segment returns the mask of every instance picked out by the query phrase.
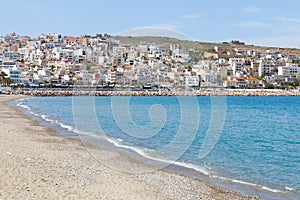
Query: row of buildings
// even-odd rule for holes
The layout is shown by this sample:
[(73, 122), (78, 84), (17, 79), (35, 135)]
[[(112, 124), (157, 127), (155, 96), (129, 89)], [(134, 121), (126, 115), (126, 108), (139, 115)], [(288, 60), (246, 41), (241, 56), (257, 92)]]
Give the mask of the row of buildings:
[[(196, 61), (192, 61), (191, 55), (200, 50), (195, 48), (187, 49), (182, 49), (179, 44), (172, 44), (167, 47), (157, 44), (152, 44), (142, 41), (137, 45), (124, 44), (107, 34), (98, 34), (94, 36), (86, 35), (79, 37), (64, 36), (57, 34), (42, 34), (36, 39), (11, 33), (0, 37), (0, 71), (12, 84), (48, 86), (71, 86), (75, 84), (82, 84), (100, 86), (104, 87), (110, 85), (125, 87), (133, 86), (137, 87), (150, 86), (169, 88), (192, 87), (216, 87), (257, 88), (269, 84), (279, 86), (285, 83), (299, 83), (300, 71), (298, 64), (300, 60), (299, 55), (294, 55), (284, 49), (268, 49), (250, 48), (243, 45), (233, 46), (234, 44), (216, 46), (212, 49), (202, 50), (202, 53)], [(7, 83), (1, 79), (3, 85)]]

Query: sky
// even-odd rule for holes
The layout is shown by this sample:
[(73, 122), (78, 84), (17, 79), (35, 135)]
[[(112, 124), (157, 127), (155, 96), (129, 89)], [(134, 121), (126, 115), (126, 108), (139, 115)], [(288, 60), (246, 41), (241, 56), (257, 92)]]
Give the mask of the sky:
[(172, 0), (151, 0), (146, 1), (138, 0), (78, 0), (0, 0), (0, 35), (5, 35), (14, 32), (20, 35), (24, 35), (35, 37), (41, 34), (56, 33), (69, 36), (94, 35), (97, 33), (107, 33), (111, 35), (128, 34), (136, 35), (140, 34), (159, 35), (163, 33), (173, 37), (182, 36), (188, 39), (204, 42), (221, 42), (235, 40), (243, 41), (249, 44), (257, 45), (300, 48), (300, 1), (296, 0), (287, 0), (283, 1), (273, 0), (186, 0), (182, 1)]

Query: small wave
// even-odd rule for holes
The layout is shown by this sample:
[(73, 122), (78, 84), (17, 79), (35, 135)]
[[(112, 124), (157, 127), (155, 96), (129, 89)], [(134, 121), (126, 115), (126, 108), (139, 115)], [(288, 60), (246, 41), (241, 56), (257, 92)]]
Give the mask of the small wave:
[(28, 106), (23, 104), (23, 102), (21, 102), (16, 105), (16, 106), (26, 110), (26, 112), (27, 112), (31, 115), (37, 117), (42, 118), (43, 115), (39, 114), (35, 112)]
[(200, 167), (200, 166), (189, 163), (175, 161), (173, 164), (174, 164), (185, 167), (185, 168), (192, 169), (201, 173), (208, 176), (211, 174), (204, 168)]
[(79, 129), (74, 128), (73, 131), (74, 133), (81, 134), (81, 131), (77, 130)]
[(177, 161), (174, 161), (167, 158), (152, 156), (153, 153), (157, 153), (156, 151), (151, 149), (134, 146), (127, 145), (121, 144), (125, 141), (119, 138), (112, 138), (106, 137), (107, 141), (108, 141), (117, 147), (122, 148), (129, 149), (148, 159), (154, 160), (160, 162), (165, 163), (168, 165), (172, 164), (186, 168), (194, 170), (206, 175), (209, 175), (209, 172), (205, 169), (199, 166), (189, 163)]
[(277, 189), (272, 188), (265, 186), (260, 187), (264, 190), (265, 190), (275, 193), (281, 193), (284, 192)]
[(70, 132), (76, 132), (80, 133), (79, 131), (75, 131), (77, 130), (71, 126), (61, 123), (60, 121), (51, 119), (49, 116), (42, 114), (37, 113), (31, 110), (32, 109), (28, 106), (23, 104), (22, 100), (21, 102), (19, 102), (16, 106), (23, 108), (29, 111), (30, 114), (37, 117), (42, 119), (49, 123), (58, 125), (59, 126), (64, 129), (68, 130)]
[[(124, 144), (124, 140), (119, 138), (114, 138), (105, 136), (104, 134), (104, 139), (113, 144), (113, 145), (117, 147), (131, 150), (148, 159), (154, 160), (160, 162), (168, 164), (166, 165), (173, 164), (179, 166), (180, 166), (197, 171), (206, 175), (209, 175), (208, 171), (201, 167), (196, 165), (184, 162), (177, 161), (171, 160), (167, 158), (164, 158), (163, 155), (159, 155), (155, 150)], [(94, 137), (94, 136), (99, 137), (101, 136), (95, 133), (85, 132), (77, 129), (73, 127), (60, 122), (60, 121), (56, 120), (52, 120), (49, 116), (43, 114), (39, 114), (32, 111), (31, 111), (30, 107), (26, 106), (19, 102), (18, 106), (22, 107), (28, 110), (32, 114), (37, 117), (41, 118), (46, 121), (50, 123), (55, 124), (66, 130), (79, 134), (86, 135)]]
[(295, 191), (297, 189), (285, 186), (285, 189), (291, 191)]
[(49, 116), (41, 114), (42, 115), (38, 114), (38, 116), (42, 118), (44, 120), (52, 124), (56, 124), (56, 121), (51, 119)]
[(231, 181), (231, 179), (219, 176), (215, 175), (211, 175), (210, 177), (216, 179), (227, 181)]
[(31, 109), (30, 107), (24, 104), (24, 101), (27, 99), (34, 98), (32, 97), (28, 98), (26, 98), (18, 99), (16, 102), (16, 107), (19, 107), (24, 109), (28, 111), (32, 110)]
[(244, 181), (233, 179), (223, 177), (215, 175), (210, 176), (215, 179), (217, 179), (230, 182), (236, 183), (240, 184), (245, 185), (256, 187), (258, 186), (257, 184)]
[(45, 120), (47, 119), (47, 116), (42, 114), (43, 115), (40, 115), (41, 118)]
[(22, 102), (19, 103), (15, 106), (23, 108), (29, 111), (31, 110), (31, 108), (23, 104), (22, 103)]
[(68, 130), (70, 132), (76, 132), (73, 130), (75, 130), (72, 126), (66, 125), (57, 121), (56, 121), (60, 127), (61, 127)]
[[(20, 107), (27, 110), (31, 114), (44, 120), (50, 123), (55, 124), (64, 129), (70, 132), (73, 132), (82, 135), (94, 137), (100, 137), (106, 140), (111, 143), (118, 148), (122, 148), (131, 150), (148, 159), (149, 159), (164, 163), (167, 165), (171, 164), (194, 170), (203, 174), (217, 179), (245, 185), (256, 187), (260, 187), (264, 190), (275, 193), (283, 193), (283, 191), (265, 186), (260, 186), (256, 184), (243, 181), (223, 177), (215, 175), (213, 175), (208, 171), (210, 170), (203, 167), (190, 163), (168, 159), (154, 150), (137, 146), (134, 146), (130, 144), (124, 144), (124, 140), (119, 138), (115, 138), (104, 135), (100, 135), (96, 133), (87, 132), (79, 130), (74, 127), (65, 124), (57, 120), (53, 120), (48, 116), (43, 114), (35, 113), (29, 106), (25, 105), (20, 101), (16, 106)], [(295, 188), (285, 187), (285, 190), (290, 191), (295, 191)]]
[(124, 141), (123, 140), (119, 138), (113, 138), (115, 139), (107, 137), (106, 136), (107, 141), (118, 147), (122, 146), (121, 145), (120, 143)]
[(233, 179), (232, 182), (246, 185), (253, 186), (257, 186), (257, 184), (252, 183), (238, 180)]
[(32, 111), (29, 111), (29, 114), (34, 115), (32, 116), (39, 117), (40, 119), (40, 115)]

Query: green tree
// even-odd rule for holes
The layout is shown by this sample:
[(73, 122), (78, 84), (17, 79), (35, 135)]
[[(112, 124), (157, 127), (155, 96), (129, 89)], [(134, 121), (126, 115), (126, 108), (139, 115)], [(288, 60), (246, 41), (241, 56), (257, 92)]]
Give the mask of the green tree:
[(6, 73), (2, 72), (1, 71), (0, 78), (0, 83), (3, 83), (4, 80), (7, 75)]
[(263, 80), (265, 76), (266, 75), (263, 75), (257, 78), (260, 80)]
[(13, 84), (13, 80), (11, 78), (7, 77), (7, 74), (3, 72), (1, 72), (0, 75), (0, 84), (2, 85), (6, 85), (7, 86), (11, 84), (12, 82)]
[(215, 49), (213, 48), (211, 48), (206, 51), (210, 53), (215, 53)]
[(266, 84), (265, 87), (265, 89), (274, 89), (274, 85), (272, 84)]

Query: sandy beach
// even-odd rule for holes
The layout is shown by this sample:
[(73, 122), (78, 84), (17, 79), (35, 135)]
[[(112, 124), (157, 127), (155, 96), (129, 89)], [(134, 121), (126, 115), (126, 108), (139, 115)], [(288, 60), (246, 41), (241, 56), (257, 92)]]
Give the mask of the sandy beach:
[[(170, 172), (163, 170), (152, 170), (148, 173), (130, 173), (114, 169), (103, 164), (86, 150), (86, 146), (76, 139), (65, 138), (56, 134), (54, 130), (43, 126), (38, 122), (33, 120), (15, 108), (8, 106), (8, 102), (25, 96), (10, 96), (0, 95), (0, 129), (1, 127), (0, 139), (1, 143), (0, 148), (1, 157), (0, 158), (0, 199), (122, 199), (126, 200), (137, 199), (221, 199), (238, 199), (242, 200), (258, 198), (250, 197), (210, 185), (200, 180)], [(93, 147), (93, 151), (97, 151), (97, 155), (102, 155), (103, 159), (115, 158), (113, 162), (110, 166), (115, 165), (134, 166), (136, 159), (118, 152), (113, 152)], [(144, 165), (145, 169), (151, 167)]]

